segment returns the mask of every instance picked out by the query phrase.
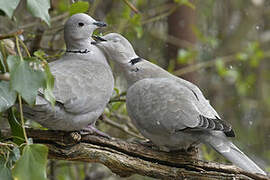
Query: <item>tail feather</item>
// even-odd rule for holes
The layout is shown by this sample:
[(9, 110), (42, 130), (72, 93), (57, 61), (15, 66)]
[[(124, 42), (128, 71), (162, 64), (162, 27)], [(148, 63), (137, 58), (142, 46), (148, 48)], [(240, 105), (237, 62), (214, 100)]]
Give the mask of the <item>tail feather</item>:
[(244, 170), (253, 173), (259, 173), (265, 175), (267, 174), (256, 164), (240, 150), (230, 141), (227, 139), (223, 133), (218, 132), (216, 133), (211, 133), (211, 135), (206, 137), (206, 135), (203, 139), (204, 142), (208, 144), (215, 149), (215, 150), (226, 158), (234, 164)]

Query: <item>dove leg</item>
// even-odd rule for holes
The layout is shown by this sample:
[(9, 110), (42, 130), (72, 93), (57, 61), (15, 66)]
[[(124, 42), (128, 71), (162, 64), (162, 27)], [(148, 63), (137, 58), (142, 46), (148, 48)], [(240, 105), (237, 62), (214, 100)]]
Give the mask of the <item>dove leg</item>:
[(84, 128), (79, 132), (83, 135), (89, 135), (87, 134), (97, 135), (108, 138), (109, 139), (111, 139), (111, 137), (107, 134), (99, 130), (91, 124), (92, 125), (89, 125), (85, 128)]

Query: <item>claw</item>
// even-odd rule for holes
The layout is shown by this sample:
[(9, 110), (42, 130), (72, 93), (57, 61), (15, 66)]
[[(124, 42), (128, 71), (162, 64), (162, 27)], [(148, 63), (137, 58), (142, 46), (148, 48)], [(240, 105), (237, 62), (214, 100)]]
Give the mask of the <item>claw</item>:
[(80, 132), (82, 135), (90, 135), (88, 134), (92, 135), (90, 134), (94, 135), (98, 135), (106, 138), (111, 139), (112, 137), (105, 133), (99, 130), (92, 125), (91, 125), (87, 126), (88, 127), (82, 129)]

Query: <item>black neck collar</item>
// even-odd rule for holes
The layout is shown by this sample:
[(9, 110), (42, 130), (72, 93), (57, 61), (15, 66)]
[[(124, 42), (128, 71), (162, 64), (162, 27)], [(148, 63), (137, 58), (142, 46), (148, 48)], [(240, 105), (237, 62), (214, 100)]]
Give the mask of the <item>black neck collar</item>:
[(138, 57), (136, 58), (134, 58), (129, 61), (130, 64), (133, 65), (134, 65), (139, 62), (142, 61), (142, 58)]
[(67, 53), (73, 53), (86, 54), (90, 52), (88, 49), (84, 49), (86, 50), (66, 50)]

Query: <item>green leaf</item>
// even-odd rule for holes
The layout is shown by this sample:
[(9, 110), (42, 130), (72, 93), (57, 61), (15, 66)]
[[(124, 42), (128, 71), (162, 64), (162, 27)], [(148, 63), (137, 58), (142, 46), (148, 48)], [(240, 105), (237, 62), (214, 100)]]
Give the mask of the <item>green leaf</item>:
[(120, 94), (120, 90), (119, 89), (115, 87), (114, 90), (116, 94), (116, 96), (119, 96)]
[(179, 49), (178, 52), (177, 59), (178, 63), (183, 64), (187, 64), (189, 61), (193, 60), (195, 53), (191, 51), (183, 49)]
[(130, 19), (131, 9), (127, 6), (125, 6), (122, 12), (121, 18), (122, 17), (125, 19)]
[(114, 111), (118, 110), (124, 103), (125, 102), (116, 102), (112, 103), (112, 105), (111, 110)]
[(18, 145), (22, 145), (20, 144), (24, 143), (24, 138), (23, 129), (21, 125), (17, 120), (15, 114), (15, 108), (11, 108), (8, 113), (8, 118), (9, 124), (11, 128), (12, 138), (13, 136), (13, 142), (17, 144)]
[(72, 15), (78, 13), (83, 13), (88, 11), (89, 7), (89, 3), (87, 2), (82, 1), (78, 1), (74, 3), (73, 3), (70, 8), (69, 10), (69, 14)]
[(55, 103), (55, 98), (53, 93), (54, 83), (54, 77), (50, 71), (49, 66), (47, 62), (44, 57), (46, 56), (45, 52), (40, 50), (39, 51), (35, 51), (34, 54), (34, 55), (40, 59), (41, 59), (45, 62), (44, 65), (45, 72), (46, 76), (46, 89), (44, 89), (44, 95), (45, 99), (49, 101), (52, 105), (53, 107)]
[(20, 149), (18, 147), (14, 147), (11, 154), (10, 155), (10, 161), (15, 162), (20, 158)]
[(3, 157), (4, 156), (0, 156), (0, 179), (3, 180), (12, 180), (11, 170), (6, 166), (5, 161)]
[(47, 56), (45, 52), (41, 50), (36, 51), (34, 52), (34, 56), (35, 56), (40, 59), (45, 60), (45, 58), (43, 57)]
[(57, 10), (61, 13), (67, 12), (69, 8), (69, 2), (68, 4), (66, 0), (59, 0), (58, 3)]
[(22, 97), (28, 104), (32, 105), (36, 102), (35, 101), (37, 95), (37, 92), (39, 88), (46, 88), (46, 75), (45, 75), (43, 66), (41, 62), (35, 58), (25, 58), (24, 61), (21, 61), (18, 56), (9, 56), (7, 59), (8, 65), (10, 70), (11, 84), (11, 88), (18, 92)]
[(176, 64), (174, 60), (170, 60), (168, 66), (167, 71), (171, 73), (173, 73), (173, 72), (175, 69), (175, 64)]
[(227, 72), (225, 66), (224, 62), (220, 57), (216, 62), (216, 68), (220, 76), (225, 76)]
[(141, 25), (141, 16), (140, 14), (136, 14), (131, 18), (129, 20), (130, 24), (131, 22), (132, 27), (136, 33), (137, 38), (141, 38), (143, 34), (143, 29)]
[(48, 11), (50, 7), (50, 0), (27, 0), (27, 8), (30, 13), (35, 17), (37, 17), (43, 20), (50, 26), (50, 17)]
[(195, 9), (194, 3), (193, 5), (190, 1), (189, 3), (189, 0), (174, 0), (174, 2), (178, 3), (178, 4), (187, 6), (193, 9)]
[(0, 2), (0, 9), (4, 11), (6, 15), (8, 15), (9, 18), (12, 18), (13, 13), (16, 8), (18, 5), (20, 1), (21, 0), (10, 0), (6, 1), (2, 0)]
[(53, 93), (54, 83), (54, 77), (51, 73), (49, 67), (49, 65), (47, 64), (45, 65), (46, 81), (46, 89), (44, 91), (44, 95), (45, 99), (49, 101), (52, 105), (53, 107), (55, 104), (55, 97)]
[(135, 28), (134, 26), (135, 33), (136, 31), (137, 38), (141, 39), (140, 38), (143, 36), (143, 28), (140, 26), (136, 26)]
[(23, 180), (46, 180), (46, 169), (47, 159), (48, 149), (45, 145), (39, 144), (32, 144), (30, 145), (26, 145), (23, 150), (23, 153), (21, 157), (17, 162), (12, 170), (12, 174), (14, 178), (14, 179)]
[(14, 104), (16, 100), (17, 95), (16, 92), (10, 89), (10, 83), (5, 81), (0, 81), (0, 112), (2, 112), (6, 110)]
[(236, 59), (240, 61), (245, 61), (249, 58), (248, 54), (244, 53), (240, 53), (242, 52), (236, 54)]

